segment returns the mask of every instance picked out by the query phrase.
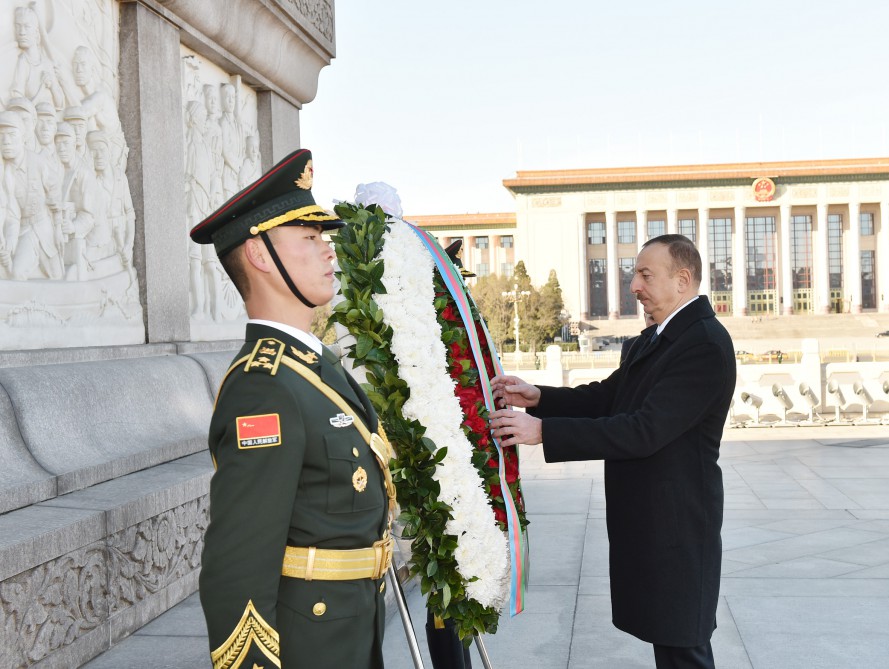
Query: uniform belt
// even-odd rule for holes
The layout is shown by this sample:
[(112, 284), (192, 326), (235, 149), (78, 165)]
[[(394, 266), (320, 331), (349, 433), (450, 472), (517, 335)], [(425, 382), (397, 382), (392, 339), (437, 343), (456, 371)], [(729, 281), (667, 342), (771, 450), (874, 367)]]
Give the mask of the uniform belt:
[(286, 546), (281, 575), (308, 580), (337, 580), (380, 579), (391, 565), (394, 542), (390, 536), (376, 542), (369, 548), (346, 550), (339, 550)]

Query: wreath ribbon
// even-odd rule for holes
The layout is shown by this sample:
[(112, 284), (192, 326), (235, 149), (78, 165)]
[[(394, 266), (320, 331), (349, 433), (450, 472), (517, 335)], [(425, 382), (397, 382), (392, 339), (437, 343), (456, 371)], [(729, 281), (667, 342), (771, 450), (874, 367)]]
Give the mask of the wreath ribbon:
[[(445, 285), (456, 304), (467, 333), (473, 358), (479, 371), (479, 377), (485, 404), (489, 412), (494, 412), (496, 408), (488, 374), (482, 352), (482, 346), (475, 327), (470, 306), (471, 298), (465, 288), (461, 275), (434, 237), (412, 224), (405, 222), (418, 236), (433, 258)], [(499, 472), (507, 519), (507, 537), (510, 550), (510, 594), (509, 613), (512, 618), (524, 609), (526, 558), (521, 527), (516, 506), (507, 483), (503, 451), (498, 439), (491, 435), (499, 455)], [(498, 375), (503, 375), (503, 368), (483, 319), (480, 319), (495, 370)]]

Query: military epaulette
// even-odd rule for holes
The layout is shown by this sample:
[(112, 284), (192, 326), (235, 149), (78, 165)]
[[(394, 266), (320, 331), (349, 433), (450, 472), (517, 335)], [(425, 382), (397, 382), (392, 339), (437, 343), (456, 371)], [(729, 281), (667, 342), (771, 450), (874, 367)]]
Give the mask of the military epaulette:
[(284, 353), (285, 345), (281, 341), (271, 338), (266, 338), (258, 341), (252, 353), (248, 358), (244, 368), (245, 372), (263, 371), (271, 375), (275, 375), (277, 373), (281, 358)]
[(291, 345), (287, 353), (289, 356), (294, 358), (306, 365), (313, 365), (318, 362), (318, 355), (312, 351), (308, 351), (304, 352)]

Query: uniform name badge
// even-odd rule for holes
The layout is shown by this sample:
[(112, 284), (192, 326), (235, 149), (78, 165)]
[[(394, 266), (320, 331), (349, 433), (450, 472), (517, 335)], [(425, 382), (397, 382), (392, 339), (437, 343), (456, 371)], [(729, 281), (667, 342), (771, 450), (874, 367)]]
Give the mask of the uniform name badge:
[(281, 444), (281, 431), (279, 414), (270, 414), (238, 417), (236, 421), (236, 427), (238, 448), (244, 450), (277, 446)]

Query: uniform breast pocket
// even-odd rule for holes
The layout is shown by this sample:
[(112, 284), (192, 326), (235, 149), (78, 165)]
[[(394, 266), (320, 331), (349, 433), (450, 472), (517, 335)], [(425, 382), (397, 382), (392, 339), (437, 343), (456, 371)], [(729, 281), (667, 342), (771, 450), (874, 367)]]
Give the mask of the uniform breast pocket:
[(383, 506), (385, 502), (383, 486), (381, 482), (382, 474), (378, 464), (367, 444), (350, 439), (348, 435), (333, 433), (324, 436), (329, 465), (329, 479), (327, 497), (327, 512), (332, 513), (348, 513), (375, 509)]

